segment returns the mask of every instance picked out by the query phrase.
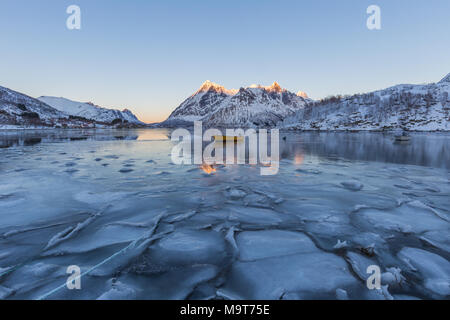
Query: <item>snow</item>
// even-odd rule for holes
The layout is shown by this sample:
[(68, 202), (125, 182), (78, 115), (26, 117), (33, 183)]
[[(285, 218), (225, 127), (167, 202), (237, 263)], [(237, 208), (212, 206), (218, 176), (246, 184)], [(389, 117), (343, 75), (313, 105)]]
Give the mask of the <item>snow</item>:
[[(119, 111), (99, 108), (86, 103), (86, 108), (92, 111), (91, 116), (96, 110), (99, 116), (103, 116), (103, 120), (107, 120), (112, 119), (106, 123), (98, 123), (91, 120), (83, 119), (74, 119), (69, 117), (73, 113), (67, 113), (59, 110), (51, 106), (44, 102), (6, 88), (0, 87), (0, 130), (26, 130), (35, 129), (68, 128), (100, 128), (107, 127), (111, 121), (117, 118), (123, 119), (135, 124), (142, 124), (129, 110)], [(49, 99), (48, 103), (53, 103), (54, 99)], [(60, 99), (66, 101), (66, 99), (60, 98), (55, 98), (56, 100)], [(110, 117), (105, 117), (106, 114)]]
[[(0, 110), (3, 110), (11, 114), (15, 113), (20, 114), (25, 111), (38, 113), (42, 119), (48, 119), (62, 117), (66, 117), (63, 113), (38, 100), (15, 91), (0, 86)], [(19, 104), (25, 105), (25, 110), (22, 110), (23, 106), (19, 106)]]
[(392, 267), (387, 269), (387, 272), (383, 273), (381, 276), (381, 281), (383, 284), (387, 284), (393, 286), (402, 284), (405, 280), (405, 277), (401, 274), (402, 270), (396, 267)]
[(228, 90), (221, 86), (208, 81), (203, 84), (199, 90), (183, 102), (160, 126), (191, 126), (193, 121), (203, 121), (207, 126), (230, 127), (263, 127), (278, 126), (282, 128), (305, 130), (346, 130), (387, 131), (400, 128), (412, 131), (450, 131), (448, 113), (450, 85), (449, 75), (437, 83), (422, 85), (414, 85), (402, 84), (378, 91), (326, 100), (320, 102), (309, 99), (305, 92), (300, 91), (296, 94), (282, 88), (276, 82), (270, 86), (253, 85), (237, 90)]
[(117, 119), (125, 120), (131, 123), (144, 124), (138, 120), (136, 116), (126, 109), (122, 111), (117, 110), (113, 109), (108, 109), (97, 106), (90, 103), (85, 103), (73, 101), (62, 97), (56, 97), (42, 96), (37, 99), (51, 106), (56, 109), (65, 113), (69, 115), (81, 117), (101, 122), (110, 123), (114, 120)]
[(450, 83), (450, 73), (446, 75), (439, 83), (440, 84), (442, 84), (447, 85), (445, 84)]
[(314, 103), (300, 110), (296, 114), (288, 116), (280, 126), (286, 128), (305, 130), (356, 130), (379, 131), (394, 130), (400, 128), (412, 131), (449, 131), (448, 111), (450, 87), (449, 75), (436, 84), (418, 85), (402, 84), (378, 91), (326, 100)]
[(233, 95), (237, 93), (239, 91), (235, 89), (233, 89), (229, 90), (222, 86), (207, 80), (202, 84), (200, 88), (195, 94), (211, 91), (218, 93), (223, 93), (229, 95)]
[[(22, 130), (37, 129), (64, 128), (98, 128), (110, 126), (113, 120), (120, 119), (131, 124), (139, 125), (143, 125), (131, 111), (126, 108), (122, 111), (98, 107), (90, 103), (80, 103), (63, 98), (49, 97), (42, 97), (35, 99), (18, 92), (2, 87), (0, 87), (0, 130)], [(77, 116), (82, 118), (70, 118), (70, 116)]]
[(348, 245), (347, 241), (342, 241), (339, 239), (338, 238), (336, 245), (332, 248), (337, 249), (339, 249), (346, 248)]
[(292, 114), (304, 106), (310, 99), (303, 94), (297, 95), (281, 88), (276, 82), (270, 86), (253, 85), (249, 87), (238, 90), (228, 90), (221, 86), (210, 82), (205, 82), (197, 92), (182, 103), (161, 126), (168, 125), (177, 121), (189, 122), (196, 121), (202, 121), (206, 124), (212, 126), (231, 126), (254, 127), (257, 125), (265, 126), (274, 125), (287, 116)]

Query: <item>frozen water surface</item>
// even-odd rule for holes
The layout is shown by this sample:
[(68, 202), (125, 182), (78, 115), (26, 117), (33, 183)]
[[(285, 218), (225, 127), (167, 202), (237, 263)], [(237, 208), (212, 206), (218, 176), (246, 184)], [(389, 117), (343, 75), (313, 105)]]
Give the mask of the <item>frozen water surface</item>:
[[(208, 167), (172, 164), (170, 155), (173, 144), (169, 139), (170, 131), (161, 129), (119, 131), (53, 131), (0, 132), (0, 299), (341, 299), (448, 299), (450, 294), (450, 180), (450, 136), (446, 134), (413, 134), (409, 144), (395, 144), (392, 136), (374, 133), (281, 133), (280, 148), (281, 157), (279, 174), (262, 177), (258, 166), (240, 165)], [(67, 267), (72, 265), (81, 267), (81, 290), (68, 290), (65, 285)], [(369, 265), (378, 265), (382, 273), (382, 288), (370, 291), (366, 286)]]

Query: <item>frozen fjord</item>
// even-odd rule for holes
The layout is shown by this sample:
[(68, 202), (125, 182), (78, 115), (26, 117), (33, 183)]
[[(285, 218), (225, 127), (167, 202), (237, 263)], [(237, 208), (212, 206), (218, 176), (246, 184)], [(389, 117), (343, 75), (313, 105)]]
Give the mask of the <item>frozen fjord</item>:
[[(0, 133), (0, 240), (0, 299), (206, 299), (295, 299), (338, 298), (363, 299), (448, 298), (450, 294), (450, 229), (449, 136), (445, 134), (414, 134), (409, 145), (394, 144), (391, 136), (373, 133), (286, 133), (280, 147), (281, 159), (279, 175), (263, 177), (255, 166), (219, 166), (210, 175), (197, 166), (180, 166), (171, 164), (170, 155), (172, 144), (167, 138), (170, 132), (162, 129), (146, 130)], [(384, 290), (369, 291), (365, 285), (367, 265), (380, 265)], [(66, 267), (77, 264), (84, 273), (81, 290), (69, 290), (61, 286), (67, 280)]]

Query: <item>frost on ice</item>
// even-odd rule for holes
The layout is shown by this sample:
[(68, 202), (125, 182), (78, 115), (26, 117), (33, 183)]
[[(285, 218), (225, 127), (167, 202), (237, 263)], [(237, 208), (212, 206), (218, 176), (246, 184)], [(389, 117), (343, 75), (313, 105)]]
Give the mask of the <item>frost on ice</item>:
[[(18, 145), (0, 150), (0, 299), (344, 299), (441, 299), (449, 297), (450, 200), (448, 142), (439, 135), (427, 137), (417, 135), (420, 147), (415, 147), (416, 159), (407, 145), (403, 150), (408, 155), (398, 160), (396, 146), (378, 134), (345, 136), (337, 135), (287, 134), (287, 141), (302, 141), (298, 144), (287, 142), (282, 149), (283, 158), (278, 176), (261, 177), (258, 170), (250, 166), (218, 166), (214, 175), (204, 176), (200, 168), (170, 165), (171, 142), (166, 140), (140, 141), (108, 138), (108, 133), (97, 137), (55, 143), (49, 136), (43, 136), (40, 144)], [(64, 285), (67, 278), (66, 267), (77, 264), (81, 269), (82, 290), (67, 290)], [(369, 265), (378, 265), (381, 271), (381, 289), (369, 290), (366, 285)], [(431, 155), (437, 150), (443, 150), (438, 160)], [(67, 168), (77, 168), (70, 175)], [(302, 162), (297, 161), (302, 151)], [(379, 162), (380, 155), (387, 157)]]

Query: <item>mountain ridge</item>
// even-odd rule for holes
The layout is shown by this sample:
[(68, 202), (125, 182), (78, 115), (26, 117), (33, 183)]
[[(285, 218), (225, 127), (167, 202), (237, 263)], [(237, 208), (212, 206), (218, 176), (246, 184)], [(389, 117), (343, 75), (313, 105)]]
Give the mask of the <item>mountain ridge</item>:
[[(96, 106), (91, 103), (80, 104), (86, 107), (98, 111), (102, 114), (110, 115), (110, 118), (86, 117), (86, 114), (79, 114), (72, 112), (65, 112), (56, 108), (45, 102), (14, 90), (0, 86), (0, 129), (44, 128), (95, 128), (125, 126), (139, 126), (143, 125), (131, 111), (126, 108), (122, 111), (103, 108)], [(54, 98), (60, 101), (70, 101), (80, 107), (79, 103), (63, 98)]]
[[(165, 127), (188, 126), (194, 121), (203, 121), (206, 126), (227, 127), (276, 127), (303, 130), (388, 130), (400, 128), (404, 130), (431, 131), (450, 131), (450, 72), (437, 83), (423, 84), (401, 84), (362, 94), (329, 97), (318, 101), (311, 100), (305, 92), (293, 93), (283, 88), (276, 82), (269, 86), (253, 85), (236, 89), (229, 89), (208, 80), (196, 91), (178, 106), (165, 121), (151, 126)], [(31, 127), (84, 127), (145, 126), (129, 109), (118, 110), (100, 107), (91, 102), (79, 102), (64, 98), (43, 96), (36, 99), (16, 91), (0, 86), (0, 128)]]
[(273, 126), (280, 121), (297, 110), (303, 107), (312, 100), (308, 98), (306, 94), (298, 95), (282, 88), (276, 81), (271, 86), (253, 85), (246, 87), (242, 87), (238, 90), (234, 89), (230, 90), (210, 81), (205, 81), (197, 91), (178, 106), (171, 114), (168, 119), (160, 124), (162, 126), (171, 126), (194, 121), (203, 121), (206, 125), (225, 126), (246, 126), (250, 127), (265, 126)]
[(330, 97), (317, 101), (308, 98), (307, 94), (301, 91), (296, 94), (282, 88), (276, 81), (270, 86), (254, 85), (244, 88), (229, 90), (208, 80), (197, 91), (178, 106), (165, 121), (158, 125), (163, 127), (186, 126), (192, 125), (192, 121), (201, 121), (207, 126), (226, 127), (274, 127), (303, 130), (355, 130), (359, 131), (370, 130), (384, 131), (397, 129), (423, 131), (450, 131), (449, 101), (450, 89), (450, 73), (436, 83), (424, 84), (401, 84), (362, 94)]
[(37, 99), (58, 110), (70, 115), (80, 117), (99, 122), (110, 123), (118, 119), (122, 120), (124, 122), (143, 125), (144, 123), (139, 120), (130, 110), (126, 109), (122, 110), (113, 109), (101, 107), (91, 102), (87, 102), (85, 103), (76, 101), (61, 97), (42, 96)]
[(313, 102), (295, 114), (285, 119), (279, 126), (285, 128), (303, 130), (376, 130), (380, 131), (400, 129), (414, 131), (450, 131), (450, 102), (449, 98), (450, 92), (450, 73), (437, 83), (423, 84), (401, 84), (367, 93), (348, 96), (335, 96)]
[(450, 73), (448, 73), (445, 77), (441, 79), (438, 83), (450, 83)]

